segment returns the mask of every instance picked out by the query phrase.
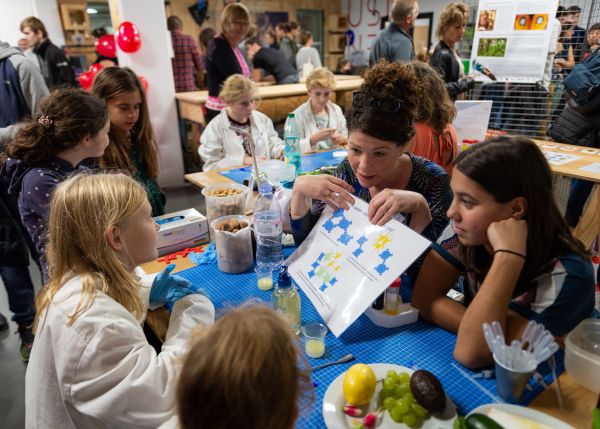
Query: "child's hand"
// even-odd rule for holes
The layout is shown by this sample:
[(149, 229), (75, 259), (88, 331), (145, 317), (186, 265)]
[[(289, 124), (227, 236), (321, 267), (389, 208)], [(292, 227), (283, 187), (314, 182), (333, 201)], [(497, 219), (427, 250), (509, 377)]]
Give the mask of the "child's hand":
[(527, 229), (527, 222), (524, 220), (520, 220), (510, 217), (510, 218), (495, 222), (492, 222), (489, 226), (487, 232), (488, 239), (494, 251), (502, 249), (518, 253), (522, 255), (526, 255), (526, 247), (528, 230)]
[(339, 133), (335, 132), (331, 137), (331, 140), (334, 146), (345, 146), (347, 143), (347, 139)]
[(168, 303), (172, 305), (173, 303), (187, 295), (195, 293), (191, 283), (182, 277), (175, 275), (170, 275), (171, 271), (175, 268), (175, 264), (170, 264), (160, 273), (156, 277), (152, 285), (150, 293), (150, 302), (154, 303), (163, 304)]
[(315, 145), (319, 142), (325, 140), (329, 138), (336, 132), (336, 128), (324, 128), (311, 136), (310, 141), (311, 145)]

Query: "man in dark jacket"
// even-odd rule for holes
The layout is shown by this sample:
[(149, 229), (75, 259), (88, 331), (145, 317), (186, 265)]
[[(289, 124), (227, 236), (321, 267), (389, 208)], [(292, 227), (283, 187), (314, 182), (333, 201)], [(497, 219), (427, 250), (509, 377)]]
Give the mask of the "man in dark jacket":
[(40, 60), (41, 72), (48, 87), (51, 91), (55, 87), (61, 85), (78, 86), (73, 70), (67, 58), (62, 50), (53, 44), (48, 38), (47, 32), (43, 23), (37, 17), (28, 17), (21, 22), (20, 28), (28, 43)]
[(277, 84), (287, 84), (296, 83), (300, 80), (296, 69), (288, 62), (280, 51), (273, 48), (263, 48), (258, 38), (251, 38), (245, 42), (248, 58), (252, 61), (254, 68), (254, 76), (255, 80), (259, 80), (260, 74), (260, 69), (264, 70), (269, 76), (273, 76)]
[(407, 62), (412, 61), (415, 57), (413, 42), (409, 32), (413, 26), (419, 13), (419, 6), (416, 0), (395, 0), (392, 5), (390, 13), (390, 22), (389, 26), (380, 32), (373, 44), (369, 58), (369, 65), (372, 66), (380, 59), (384, 58), (392, 62), (398, 61)]
[[(585, 113), (579, 112), (567, 105), (550, 129), (550, 134), (553, 139), (560, 142), (574, 145), (600, 148), (600, 114), (596, 112)], [(573, 179), (571, 183), (571, 187), (565, 215), (565, 219), (569, 225), (574, 228), (578, 223), (586, 202), (593, 187), (594, 183), (585, 180)]]

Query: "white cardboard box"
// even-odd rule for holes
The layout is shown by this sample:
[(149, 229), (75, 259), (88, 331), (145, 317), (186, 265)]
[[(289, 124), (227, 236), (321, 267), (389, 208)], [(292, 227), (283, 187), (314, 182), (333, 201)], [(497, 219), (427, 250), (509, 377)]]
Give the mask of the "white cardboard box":
[(154, 218), (156, 222), (161, 226), (158, 232), (157, 245), (159, 256), (207, 243), (210, 241), (209, 234), (208, 222), (206, 217), (194, 209), (189, 209), (159, 216)]

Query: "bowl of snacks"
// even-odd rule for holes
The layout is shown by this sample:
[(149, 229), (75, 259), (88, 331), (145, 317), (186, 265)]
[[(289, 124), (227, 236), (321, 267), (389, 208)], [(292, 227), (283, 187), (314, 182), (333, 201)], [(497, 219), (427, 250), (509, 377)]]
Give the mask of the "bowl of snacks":
[(214, 239), (216, 247), (218, 266), (220, 270), (226, 273), (240, 273), (249, 269), (253, 264), (253, 258), (251, 234), (251, 230), (249, 226), (249, 220), (246, 216), (238, 215), (229, 215), (217, 218), (211, 222), (211, 228), (214, 232)]
[[(232, 182), (213, 185), (207, 187), (202, 190), (202, 194), (204, 195), (206, 204), (206, 213), (209, 224), (214, 220), (220, 217), (230, 215), (245, 215), (246, 202), (248, 195), (248, 187)], [(213, 229), (211, 226), (211, 234), (214, 238)]]

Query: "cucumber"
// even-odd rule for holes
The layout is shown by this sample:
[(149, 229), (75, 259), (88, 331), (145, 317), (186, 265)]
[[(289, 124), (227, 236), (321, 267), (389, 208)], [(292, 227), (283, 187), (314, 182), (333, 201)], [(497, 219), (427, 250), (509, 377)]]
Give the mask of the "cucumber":
[(495, 421), (486, 415), (475, 413), (467, 417), (466, 421), (466, 425), (467, 429), (505, 429)]

